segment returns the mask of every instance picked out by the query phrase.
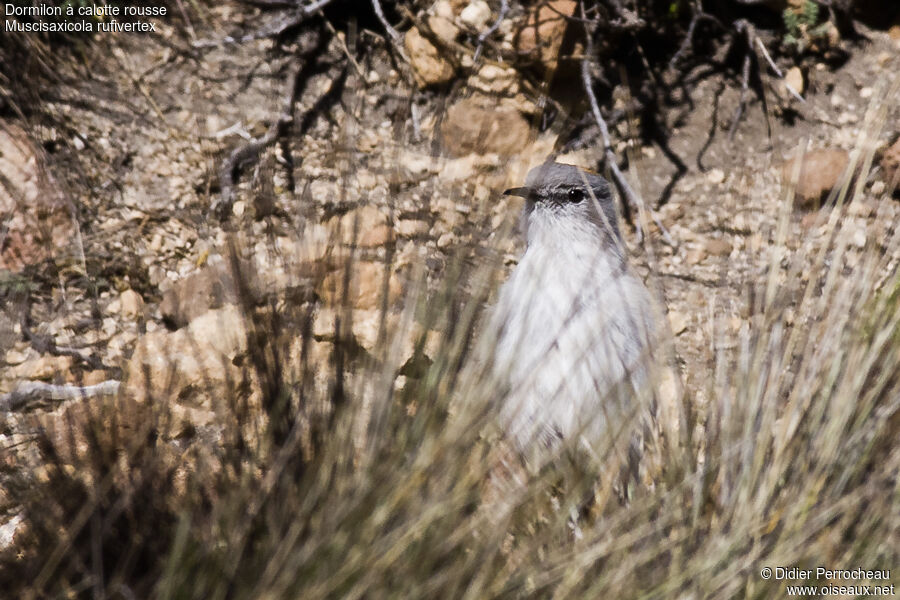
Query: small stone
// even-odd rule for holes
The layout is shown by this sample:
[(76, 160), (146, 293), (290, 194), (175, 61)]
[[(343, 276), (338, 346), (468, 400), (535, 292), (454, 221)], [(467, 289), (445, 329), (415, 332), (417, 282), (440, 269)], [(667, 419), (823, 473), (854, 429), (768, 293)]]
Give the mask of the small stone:
[(424, 236), (428, 234), (430, 230), (430, 225), (426, 222), (418, 219), (412, 220), (402, 219), (397, 222), (396, 229), (399, 235), (405, 238), (415, 238)]
[(569, 23), (566, 17), (574, 14), (578, 4), (573, 0), (552, 0), (548, 2), (542, 2), (530, 9), (515, 38), (515, 45), (517, 52), (522, 55), (533, 56), (538, 59), (545, 71), (549, 72), (555, 69), (559, 60), (559, 51)]
[(44, 355), (24, 362), (11, 369), (14, 378), (20, 379), (43, 380), (52, 380), (57, 375), (64, 375), (70, 372), (74, 361), (73, 357), (69, 356), (60, 356)]
[[(848, 214), (864, 218), (872, 215), (875, 211), (875, 207), (871, 204), (861, 199), (852, 201), (848, 206)], [(881, 184), (883, 189), (883, 182), (874, 182)], [(873, 188), (875, 187), (873, 183)]]
[(866, 99), (871, 98), (874, 92), (873, 88), (869, 87), (864, 87), (860, 90), (859, 94), (861, 98)]
[(472, 0), (462, 11), (459, 16), (460, 21), (476, 31), (480, 31), (486, 27), (491, 17), (491, 11), (489, 5), (483, 0)]
[(732, 250), (732, 244), (726, 240), (715, 238), (707, 241), (705, 248), (708, 253), (715, 256), (725, 256), (730, 254)]
[(679, 335), (687, 329), (688, 325), (688, 318), (681, 312), (670, 310), (668, 314), (668, 319), (673, 335)]
[(883, 194), (886, 188), (884, 181), (879, 180), (872, 183), (871, 189), (871, 193), (877, 196)]
[(705, 249), (701, 248), (695, 248), (688, 251), (685, 256), (685, 260), (688, 264), (695, 265), (701, 263), (706, 257), (706, 253)]
[(900, 42), (900, 24), (896, 24), (891, 26), (888, 30), (888, 34), (890, 38), (896, 42)]
[(369, 204), (350, 211), (342, 216), (329, 220), (327, 226), (336, 232), (341, 242), (346, 246), (356, 245), (360, 247), (369, 248), (383, 246), (389, 242), (393, 241), (393, 229), (389, 224), (386, 215), (374, 206)]
[(443, 234), (438, 238), (437, 243), (438, 248), (446, 248), (452, 244), (456, 241), (456, 236), (452, 232), (448, 232)]
[(710, 170), (707, 174), (707, 179), (710, 183), (714, 184), (718, 184), (722, 183), (725, 179), (725, 172), (721, 169), (715, 168)]
[[(797, 199), (796, 203), (799, 207), (808, 208), (817, 206), (821, 199), (839, 183), (849, 163), (849, 155), (846, 151), (838, 149), (821, 149), (808, 152), (803, 156), (795, 191)], [(782, 178), (785, 185), (792, 185), (796, 162), (796, 157), (784, 162), (782, 169)]]
[(124, 318), (133, 319), (143, 315), (144, 311), (144, 301), (140, 294), (130, 288), (122, 292), (119, 297), (120, 305), (120, 313)]
[(855, 229), (852, 234), (851, 243), (855, 246), (859, 248), (864, 248), (866, 244), (867, 240), (867, 235), (864, 227), (860, 226)]
[(414, 27), (405, 34), (404, 43), (413, 71), (417, 85), (421, 88), (443, 84), (448, 82), (453, 78), (455, 70), (452, 64), (442, 55), (441, 51), (436, 47)]
[(193, 320), (184, 330), (176, 331), (160, 330), (143, 336), (137, 344), (127, 370), (126, 393), (139, 400), (154, 398), (178, 398), (180, 402), (192, 395), (207, 395), (209, 400), (221, 399), (225, 393), (234, 394), (234, 383), (242, 378), (241, 370), (235, 366), (237, 357), (246, 351), (247, 335), (243, 316), (237, 306), (229, 305), (219, 309), (211, 310)]
[(7, 351), (5, 355), (4, 362), (8, 365), (16, 365), (20, 364), (24, 362), (29, 358), (29, 354), (26, 352), (22, 352), (18, 350), (12, 349)]
[(795, 66), (788, 70), (784, 77), (785, 84), (791, 87), (796, 92), (801, 95), (805, 92), (805, 82), (802, 70), (798, 67)]
[(346, 266), (342, 267), (324, 277), (318, 288), (318, 295), (324, 302), (326, 306), (340, 306), (346, 301), (351, 307), (363, 310), (379, 308), (386, 291), (388, 304), (394, 303), (401, 295), (402, 287), (399, 279), (395, 273), (390, 272), (387, 277), (387, 286), (385, 290), (385, 264), (379, 263), (357, 261), (349, 266), (351, 273), (349, 290), (346, 290), (346, 300), (344, 285)]
[(473, 153), (485, 155), (491, 153), (503, 156), (516, 156), (527, 146), (532, 128), (519, 111), (502, 102), (498, 104), (495, 100), (480, 99), (475, 96), (461, 100), (449, 108), (441, 126), (441, 130), (443, 145), (451, 155), (458, 157)]
[(459, 32), (459, 28), (453, 23), (451, 19), (441, 16), (432, 16), (427, 19), (428, 25), (432, 32), (441, 39), (448, 43), (454, 42)]

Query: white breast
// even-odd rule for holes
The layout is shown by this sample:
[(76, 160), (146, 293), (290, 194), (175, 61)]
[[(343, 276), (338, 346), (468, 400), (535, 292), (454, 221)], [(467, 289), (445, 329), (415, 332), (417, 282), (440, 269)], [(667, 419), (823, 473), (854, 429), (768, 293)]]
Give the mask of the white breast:
[(642, 376), (640, 361), (645, 358), (651, 324), (649, 294), (641, 282), (627, 271), (622, 261), (592, 238), (533, 241), (503, 288), (492, 318), (492, 324), (498, 336), (494, 366), (497, 377), (508, 385), (508, 391), (502, 401), (500, 416), (507, 430), (520, 448), (530, 447), (537, 436), (546, 441), (561, 437), (569, 439), (580, 432), (591, 445), (600, 441), (611, 421), (621, 419), (628, 410), (626, 396), (613, 390), (617, 384), (635, 382)]

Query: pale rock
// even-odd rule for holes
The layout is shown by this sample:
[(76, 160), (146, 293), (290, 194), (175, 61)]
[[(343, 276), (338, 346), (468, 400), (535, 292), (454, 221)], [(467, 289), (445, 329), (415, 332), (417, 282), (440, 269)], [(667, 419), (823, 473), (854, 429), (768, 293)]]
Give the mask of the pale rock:
[(430, 232), (430, 225), (424, 221), (416, 219), (412, 220), (406, 219), (402, 219), (397, 222), (396, 227), (397, 233), (401, 236), (407, 238), (413, 238), (425, 236)]
[(789, 85), (793, 90), (802, 96), (805, 91), (805, 82), (803, 73), (800, 68), (795, 66), (789, 69), (785, 75), (785, 84)]
[(706, 257), (706, 253), (705, 249), (701, 248), (694, 248), (686, 252), (685, 257), (685, 261), (691, 265), (695, 265), (701, 263)]
[(442, 40), (448, 43), (454, 42), (459, 32), (459, 28), (453, 23), (452, 19), (439, 15), (435, 15), (427, 18), (427, 23), (432, 32)]
[(718, 168), (714, 168), (708, 172), (706, 177), (709, 182), (713, 184), (718, 184), (722, 183), (725, 179), (725, 174), (723, 170)]
[(449, 109), (441, 125), (441, 131), (443, 146), (452, 156), (460, 157), (471, 153), (510, 156), (518, 154), (528, 144), (531, 133), (530, 123), (519, 111), (502, 101), (498, 103), (495, 99), (481, 98), (473, 96), (459, 101)]
[(681, 312), (670, 310), (668, 314), (668, 319), (673, 335), (679, 335), (687, 329), (688, 325), (688, 317)]
[[(365, 262), (357, 260), (350, 265), (343, 266), (325, 276), (320, 283), (317, 291), (319, 296), (324, 302), (326, 306), (334, 307), (343, 305), (345, 301), (344, 281), (347, 267), (351, 271), (349, 288), (346, 292), (346, 301), (351, 307), (364, 310), (380, 307), (383, 299), (386, 268), (383, 263)], [(402, 292), (401, 282), (395, 272), (391, 271), (387, 273), (387, 302), (390, 306), (399, 298)]]
[(127, 319), (133, 319), (144, 316), (144, 301), (140, 294), (132, 289), (127, 289), (121, 293), (119, 298), (120, 304), (120, 314)]
[(71, 370), (74, 361), (72, 356), (61, 356), (43, 355), (36, 358), (30, 359), (18, 365), (10, 370), (13, 379), (42, 380), (46, 381), (54, 379), (58, 375), (65, 377)]
[(207, 391), (211, 400), (221, 399), (226, 380), (236, 381), (240, 380), (240, 370), (234, 366), (237, 358), (246, 352), (247, 333), (242, 315), (236, 306), (228, 305), (223, 308), (209, 311), (193, 320), (187, 327), (175, 332), (161, 330), (144, 336), (139, 340), (127, 369), (126, 393), (137, 399), (162, 398), (179, 398), (189, 391), (203, 395)]
[(446, 232), (439, 237), (437, 241), (437, 246), (442, 249), (446, 248), (456, 242), (457, 240), (456, 236), (451, 232)]
[(454, 77), (455, 70), (452, 64), (442, 55), (441, 50), (436, 47), (414, 27), (405, 33), (404, 44), (407, 52), (417, 85), (421, 88), (447, 83)]
[(461, 12), (459, 16), (459, 20), (474, 30), (479, 32), (487, 26), (491, 16), (491, 11), (489, 6), (485, 0), (472, 0)]
[[(237, 290), (230, 268), (221, 257), (216, 256), (214, 261), (211, 257), (208, 264), (197, 271), (183, 278), (173, 281), (163, 296), (159, 309), (164, 320), (175, 328), (183, 327), (209, 310), (221, 308), (227, 304), (237, 303)], [(240, 275), (248, 280), (246, 288), (252, 292), (260, 293), (256, 269), (246, 261), (242, 261)], [(252, 299), (255, 303), (258, 298)]]
[(569, 23), (565, 17), (574, 15), (578, 4), (573, 0), (551, 0), (547, 2), (541, 2), (529, 10), (515, 37), (515, 46), (517, 53), (530, 56), (537, 59), (541, 64), (546, 72), (552, 72), (557, 67), (559, 51)]
[(732, 250), (732, 244), (726, 240), (717, 238), (714, 238), (707, 241), (705, 245), (705, 249), (710, 255), (717, 256), (726, 256), (730, 254)]
[(389, 223), (386, 215), (372, 205), (365, 205), (359, 208), (350, 211), (341, 216), (332, 218), (327, 224), (343, 244), (348, 246), (353, 245), (367, 248), (383, 246), (393, 240), (393, 229)]
[[(839, 149), (820, 149), (807, 152), (802, 158), (802, 163), (799, 168), (799, 176), (795, 190), (797, 206), (807, 208), (817, 206), (821, 199), (839, 183), (849, 163), (849, 155), (846, 151)], [(783, 183), (788, 186), (793, 183), (794, 172), (796, 168), (796, 158), (792, 158), (785, 162), (781, 170)]]
[(354, 311), (353, 315), (352, 330), (354, 337), (359, 345), (370, 352), (374, 349), (378, 339), (380, 325), (382, 314), (380, 310), (376, 310)]

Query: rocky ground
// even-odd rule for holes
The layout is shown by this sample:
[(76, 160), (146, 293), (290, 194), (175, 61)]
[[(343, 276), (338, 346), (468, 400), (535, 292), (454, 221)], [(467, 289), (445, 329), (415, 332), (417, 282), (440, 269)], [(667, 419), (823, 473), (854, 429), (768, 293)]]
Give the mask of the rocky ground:
[[(425, 39), (407, 33), (404, 46), (413, 67), (391, 63), (387, 49), (347, 62), (345, 37), (332, 38), (327, 52), (305, 62), (315, 39), (276, 49), (269, 39), (187, 53), (178, 51), (173, 31), (164, 25), (158, 37), (118, 36), (94, 49), (83, 64), (85, 89), (98, 99), (91, 107), (68, 101), (64, 90), (55, 109), (69, 116), (74, 130), (40, 131), (42, 145), (35, 145), (13, 121), (0, 125), (0, 170), (21, 194), (0, 193), (5, 237), (0, 264), (0, 393), (12, 392), (23, 380), (86, 385), (117, 379), (136, 395), (148, 392), (145, 378), (174, 392), (186, 421), (203, 423), (212, 407), (202, 383), (224, 379), (247, 349), (237, 303), (246, 300), (229, 267), (229, 247), (235, 247), (254, 302), (278, 307), (317, 300), (313, 331), (326, 357), (344, 278), (344, 256), (355, 253), (349, 304), (355, 309), (353, 332), (358, 344), (369, 352), (378, 342), (385, 290), (390, 322), (423, 274), (425, 285), (435, 289), (464, 254), (513, 266), (521, 244), (509, 231), (520, 205), (500, 194), (551, 153), (556, 135), (531, 126), (539, 97), (512, 69), (488, 63), (445, 100), (415, 89), (454, 75)], [(615, 150), (628, 158), (626, 176), (667, 229), (671, 245), (651, 223), (643, 240), (625, 227), (634, 262), (666, 307), (684, 379), (701, 396), (717, 352), (752, 316), (752, 290), (773, 263), (789, 274), (792, 253), (823, 234), (832, 207), (817, 209), (821, 198), (838, 182), (849, 161), (862, 161), (875, 150), (874, 166), (859, 184), (860, 195), (841, 215), (857, 249), (879, 244), (898, 219), (889, 179), (900, 155), (895, 139), (900, 128), (900, 35), (896, 26), (888, 31), (864, 29), (861, 42), (842, 41), (850, 58), (839, 67), (816, 61), (785, 72), (804, 102), (793, 98), (780, 78), (765, 76), (767, 105), (751, 90), (741, 119), (730, 136), (741, 84), (719, 73), (698, 73), (689, 100), (662, 116), (671, 133), (667, 146), (631, 141), (628, 118), (613, 128)], [(248, 139), (262, 135), (278, 120), (291, 72), (300, 64), (305, 72), (295, 116), (280, 139), (242, 174), (227, 221), (213, 215), (221, 190), (218, 172), (225, 157)], [(57, 402), (32, 403), (4, 417), (3, 446), (19, 444), (33, 414), (60, 411)], [(227, 4), (211, 10), (206, 28), (197, 30), (198, 39), (217, 37), (227, 24), (256, 22), (258, 15)], [(432, 29), (487, 23), (474, 1), (470, 13), (437, 11)], [(596, 142), (557, 159), (595, 168), (603, 153)], [(819, 151), (798, 174), (784, 164), (802, 148)], [(57, 164), (53, 149), (63, 141), (79, 149), (77, 162)], [(798, 195), (787, 209), (785, 176), (799, 175)], [(775, 244), (784, 214), (786, 250)], [(846, 256), (848, 274), (854, 266), (854, 248)], [(681, 174), (670, 153), (687, 167)]]

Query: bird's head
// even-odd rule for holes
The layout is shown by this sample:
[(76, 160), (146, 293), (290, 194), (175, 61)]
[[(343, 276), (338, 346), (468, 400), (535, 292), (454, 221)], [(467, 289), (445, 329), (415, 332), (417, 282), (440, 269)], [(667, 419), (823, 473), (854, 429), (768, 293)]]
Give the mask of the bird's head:
[(537, 229), (545, 233), (554, 232), (563, 235), (584, 233), (597, 236), (601, 241), (611, 244), (619, 244), (621, 239), (614, 202), (609, 184), (603, 177), (574, 166), (552, 162), (547, 162), (534, 168), (527, 174), (525, 186), (506, 190), (503, 194), (524, 197), (526, 201), (523, 218), (523, 226), (530, 241)]

